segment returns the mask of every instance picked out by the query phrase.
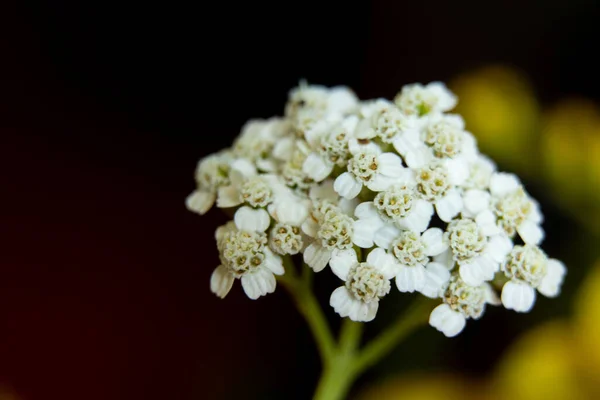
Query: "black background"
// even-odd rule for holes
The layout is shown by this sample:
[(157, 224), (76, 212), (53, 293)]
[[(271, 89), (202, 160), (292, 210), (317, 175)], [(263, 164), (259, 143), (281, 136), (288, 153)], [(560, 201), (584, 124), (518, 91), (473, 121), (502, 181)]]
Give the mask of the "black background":
[[(304, 327), (282, 291), (253, 303), (244, 298), (238, 285), (224, 302), (210, 295), (207, 279), (218, 261), (211, 232), (225, 219), (216, 211), (201, 219), (185, 210), (183, 200), (194, 188), (193, 171), (198, 158), (228, 145), (247, 119), (281, 114), (288, 90), (305, 77), (310, 83), (351, 86), (361, 98), (393, 96), (403, 84), (447, 79), (482, 64), (501, 63), (517, 66), (528, 74), (542, 100), (548, 103), (570, 93), (600, 98), (597, 20), (600, 16), (596, 1), (417, 2), (287, 2), (271, 4), (254, 2), (56, 1), (41, 3), (2, 3), (0, 15), (0, 140), (2, 175), (0, 309), (0, 382), (15, 390), (24, 399), (213, 399), (228, 395), (249, 398), (279, 397), (308, 398), (318, 374), (318, 361)], [(438, 340), (435, 332), (423, 331), (421, 337), (434, 343), (421, 353), (410, 352), (396, 369), (453, 367), (475, 374), (484, 374), (507, 343), (523, 328), (505, 323), (527, 319), (495, 312), (452, 343)], [(549, 232), (571, 228), (550, 205)], [(483, 346), (485, 335), (495, 334), (494, 345)]]

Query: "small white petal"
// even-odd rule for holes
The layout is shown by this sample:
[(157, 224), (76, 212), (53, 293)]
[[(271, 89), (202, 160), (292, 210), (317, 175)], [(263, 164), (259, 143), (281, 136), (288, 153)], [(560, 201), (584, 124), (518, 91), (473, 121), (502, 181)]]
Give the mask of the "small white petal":
[(273, 149), (272, 153), (274, 157), (278, 159), (283, 161), (291, 159), (293, 155), (295, 147), (295, 140), (291, 137), (287, 137), (281, 139), (277, 141)]
[(490, 190), (493, 196), (498, 197), (503, 197), (508, 194), (518, 189), (520, 183), (518, 179), (514, 174), (498, 172), (493, 174), (490, 180)]
[(362, 183), (355, 178), (350, 172), (346, 172), (339, 175), (336, 179), (334, 183), (334, 190), (341, 196), (345, 198), (350, 199), (355, 198), (359, 194), (362, 189)]
[(522, 240), (527, 244), (534, 245), (539, 245), (544, 237), (544, 232), (540, 226), (532, 221), (527, 220), (517, 227), (517, 231)]
[(482, 255), (483, 256), (476, 257), (462, 264), (459, 269), (460, 276), (463, 281), (469, 285), (474, 286), (479, 286), (485, 282), (493, 279), (495, 274), (499, 268), (499, 264), (495, 262), (489, 257)]
[(229, 175), (231, 182), (235, 185), (240, 185), (247, 179), (256, 175), (257, 173), (256, 168), (253, 163), (246, 159), (241, 158), (233, 161), (230, 165), (230, 170)]
[(476, 223), (483, 234), (487, 236), (498, 235), (503, 231), (496, 225), (496, 217), (491, 210), (486, 209), (478, 214), (475, 219)]
[(529, 312), (533, 307), (536, 297), (535, 290), (527, 284), (523, 282), (513, 281), (509, 281), (503, 287), (501, 296), (502, 304), (508, 309), (512, 309), (518, 312)]
[(377, 310), (378, 302), (371, 302), (376, 305), (375, 307), (375, 312), (368, 308), (365, 303), (355, 298), (344, 285), (334, 290), (330, 298), (330, 306), (342, 317), (350, 317), (352, 320), (360, 322), (366, 322), (373, 319)]
[(370, 265), (380, 272), (386, 279), (390, 279), (398, 274), (398, 265), (395, 261), (394, 258), (383, 249), (381, 248), (376, 248), (368, 254), (366, 261)]
[(393, 225), (389, 224), (385, 224), (376, 230), (374, 237), (374, 241), (377, 246), (385, 249), (389, 249), (393, 241), (399, 237), (401, 231)]
[(444, 265), (434, 262), (429, 262), (425, 268), (427, 278), (424, 287), (419, 291), (424, 295), (431, 298), (436, 298), (440, 297), (443, 291), (446, 287), (449, 281), (451, 276), (449, 271)]
[(398, 274), (396, 277), (396, 284), (400, 292), (411, 292), (418, 291), (422, 290), (426, 283), (427, 278), (426, 273), (424, 266), (420, 265), (413, 266), (409, 267), (404, 265), (399, 265), (398, 270)]
[(513, 248), (513, 242), (506, 235), (502, 234), (493, 236), (488, 239), (488, 243), (485, 251), (488, 256), (498, 263), (502, 263)]
[(264, 248), (265, 258), (265, 267), (269, 270), (276, 275), (283, 275), (285, 271), (283, 266), (281, 257), (273, 253), (269, 248)]
[(272, 159), (259, 159), (257, 160), (256, 161), (256, 165), (259, 170), (269, 172), (274, 172), (277, 170), (278, 164)]
[(469, 168), (467, 160), (463, 157), (456, 157), (458, 158), (449, 159), (445, 160), (444, 164), (448, 172), (449, 182), (453, 185), (459, 186), (463, 184), (469, 176)]
[(376, 133), (374, 129), (372, 128), (371, 123), (369, 119), (364, 119), (356, 126), (355, 137), (358, 139), (371, 139), (375, 137)]
[(335, 191), (333, 186), (334, 182), (331, 178), (317, 185), (313, 185), (309, 190), (309, 198), (312, 200), (320, 200), (324, 199), (329, 200), (334, 202), (338, 199), (338, 195)]
[(559, 295), (562, 283), (566, 274), (566, 268), (564, 264), (558, 260), (554, 259), (550, 259), (547, 264), (547, 272), (545, 276), (542, 280), (537, 290), (542, 294), (547, 297), (555, 297)]
[(365, 144), (363, 144), (356, 139), (358, 138), (353, 138), (348, 141), (348, 148), (349, 152), (353, 155), (363, 152), (378, 154), (382, 152), (378, 144), (372, 141)]
[(362, 248), (369, 248), (373, 246), (374, 242), (374, 238), (375, 234), (382, 224), (381, 220), (378, 218), (373, 219), (361, 219), (353, 222), (353, 232), (352, 239), (353, 243)]
[(422, 233), (421, 240), (425, 247), (425, 254), (428, 256), (434, 256), (438, 255), (442, 253), (448, 249), (448, 245), (443, 239), (443, 231), (439, 228), (431, 228)]
[(431, 161), (433, 157), (432, 153), (430, 149), (424, 146), (422, 146), (406, 154), (405, 159), (408, 166), (412, 168), (420, 168), (426, 165)]
[(467, 215), (465, 216), (473, 217), (480, 213), (488, 208), (490, 200), (490, 196), (489, 192), (482, 190), (475, 189), (471, 189), (466, 191), (463, 196), (464, 210), (463, 210)]
[(382, 175), (390, 177), (398, 177), (404, 174), (404, 168), (402, 164), (402, 159), (397, 155), (393, 153), (383, 153), (377, 157), (378, 167), (378, 172)]
[(254, 300), (269, 293), (273, 293), (276, 287), (276, 281), (272, 272), (265, 268), (258, 268), (255, 272), (244, 274), (241, 279), (242, 286), (246, 294), (249, 298)]
[(327, 249), (323, 247), (317, 242), (312, 242), (305, 250), (303, 256), (304, 262), (316, 272), (322, 271), (330, 260), (331, 259), (332, 251)]
[(438, 255), (433, 257), (434, 261), (443, 265), (448, 269), (450, 270), (454, 267), (455, 263), (452, 252), (450, 249), (447, 250)]
[(269, 207), (269, 211), (278, 222), (289, 224), (295, 226), (301, 226), (308, 216), (310, 201), (303, 201), (290, 197), (289, 200), (286, 198), (271, 204)]
[(388, 189), (392, 186), (398, 183), (398, 178), (388, 176), (380, 174), (377, 174), (370, 180), (365, 184), (369, 189), (376, 192), (384, 191)]
[(345, 249), (347, 250), (334, 251), (329, 262), (331, 270), (333, 271), (336, 276), (343, 280), (346, 280), (349, 271), (352, 267), (358, 263), (356, 252), (352, 249)]
[(430, 315), (429, 324), (448, 337), (453, 337), (459, 334), (464, 328), (466, 324), (466, 318), (460, 313), (452, 310), (448, 304), (441, 304), (432, 311)]
[(439, 217), (445, 222), (449, 222), (457, 215), (462, 211), (463, 205), (462, 198), (460, 194), (457, 190), (450, 190), (444, 197), (436, 202), (436, 210)]
[(413, 208), (409, 214), (398, 222), (398, 225), (406, 229), (414, 232), (419, 233), (423, 232), (428, 226), (434, 211), (433, 205), (425, 200), (418, 199), (414, 201)]
[(301, 227), (303, 232), (307, 235), (313, 238), (317, 236), (319, 228), (319, 225), (317, 221), (316, 221), (312, 218), (307, 218), (304, 222)]
[(255, 209), (245, 206), (237, 210), (234, 216), (234, 221), (236, 226), (239, 230), (263, 232), (267, 229), (271, 221), (270, 217), (267, 211), (263, 209)]
[(315, 153), (311, 153), (305, 160), (303, 164), (303, 172), (306, 174), (316, 182), (321, 182), (329, 176), (333, 170), (333, 164), (325, 162), (325, 160), (319, 155)]
[(356, 218), (362, 219), (379, 218), (379, 213), (374, 205), (372, 201), (368, 202), (364, 202), (358, 205), (355, 210), (354, 214)]
[(358, 204), (359, 204), (359, 200), (358, 198), (350, 199), (340, 198), (338, 203), (338, 207), (340, 208), (342, 212), (351, 217), (355, 217), (355, 210)]
[(216, 194), (205, 191), (196, 190), (189, 195), (185, 200), (185, 204), (188, 210), (197, 213), (201, 215), (205, 214), (212, 206), (215, 202)]
[(239, 205), (243, 202), (241, 198), (240, 192), (237, 187), (233, 185), (221, 187), (218, 189), (217, 202), (216, 200), (217, 207), (222, 208), (227, 208), (234, 207)]
[(228, 269), (225, 266), (221, 265), (213, 271), (211, 276), (210, 283), (210, 288), (211, 292), (217, 295), (218, 297), (223, 298), (227, 295), (231, 288), (235, 279), (234, 275), (230, 273)]

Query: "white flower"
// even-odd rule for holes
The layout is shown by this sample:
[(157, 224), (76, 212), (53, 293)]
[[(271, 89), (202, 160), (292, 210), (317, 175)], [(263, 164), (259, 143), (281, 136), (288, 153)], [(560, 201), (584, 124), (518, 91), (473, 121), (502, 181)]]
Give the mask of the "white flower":
[(544, 237), (544, 232), (540, 226), (542, 220), (542, 216), (538, 204), (529, 197), (515, 175), (506, 173), (495, 173), (491, 178), (490, 185), (491, 197), (491, 208), (497, 218), (497, 224), (512, 238), (517, 232), (521, 238), (525, 243), (535, 245), (540, 244)]
[(317, 185), (312, 186), (309, 191), (309, 199), (316, 203), (325, 200), (336, 205), (346, 214), (352, 217), (355, 215), (355, 210), (360, 201), (356, 198), (352, 199), (346, 199), (340, 196), (334, 189), (334, 181), (330, 179), (322, 182)]
[(448, 337), (453, 337), (459, 334), (465, 328), (467, 318), (479, 319), (485, 310), (486, 304), (498, 304), (497, 296), (489, 284), (483, 284), (479, 286), (471, 286), (462, 281), (458, 275), (453, 274), (449, 284), (442, 297), (444, 303), (436, 307), (430, 315), (429, 324)]
[(222, 186), (228, 185), (230, 181), (229, 175), (230, 165), (232, 161), (231, 154), (227, 150), (205, 157), (198, 162), (195, 174), (195, 178), (197, 185), (197, 189), (186, 198), (186, 207), (191, 211), (203, 215), (211, 208), (215, 201), (217, 190)]
[(272, 174), (258, 175), (254, 164), (245, 159), (237, 159), (231, 163), (229, 176), (230, 180), (229, 185), (218, 187), (217, 207), (222, 208), (226, 208), (235, 207), (241, 204), (246, 203), (253, 207), (264, 207), (272, 201), (273, 195), (272, 182), (277, 181), (277, 176)]
[(474, 189), (485, 190), (489, 188), (491, 178), (494, 172), (496, 172), (496, 164), (486, 156), (479, 154), (469, 162), (469, 172), (467, 177), (462, 186), (467, 189)]
[(395, 104), (407, 115), (423, 116), (432, 113), (437, 113), (451, 110), (457, 103), (456, 96), (449, 91), (443, 83), (439, 82), (433, 82), (425, 86), (420, 83), (405, 85), (397, 95), (394, 100)]
[(241, 133), (234, 142), (233, 147), (233, 152), (236, 157), (247, 159), (256, 164), (259, 169), (271, 172), (276, 169), (275, 163), (270, 159), (270, 155), (274, 146), (277, 141), (288, 133), (291, 127), (289, 121), (281, 118), (271, 118), (267, 120), (253, 119), (248, 121), (243, 127)]
[(348, 163), (347, 171), (338, 176), (335, 181), (334, 186), (335, 191), (343, 197), (350, 199), (357, 197), (364, 186), (373, 191), (382, 191), (397, 183), (401, 183), (407, 180), (411, 173), (411, 171), (403, 167), (401, 158), (397, 155), (393, 153), (382, 153), (370, 149), (366, 151), (353, 152), (353, 156)]
[(303, 164), (303, 172), (315, 181), (320, 182), (327, 178), (331, 173), (336, 165), (341, 167), (346, 166), (349, 157), (351, 156), (349, 148), (349, 141), (353, 137), (355, 128), (359, 119), (355, 116), (349, 116), (339, 123), (335, 125), (332, 129), (317, 137), (313, 138), (312, 144), (310, 140), (309, 142), (315, 150), (308, 155)]
[(308, 109), (318, 110), (323, 114), (345, 114), (354, 110), (358, 104), (358, 100), (355, 94), (348, 88), (343, 86), (339, 86), (328, 89), (327, 87), (319, 85), (309, 85), (302, 81), (299, 86), (290, 91), (288, 97), (288, 102), (286, 105), (286, 116), (293, 117), (297, 114), (299, 110)]
[(379, 237), (378, 245), (389, 250), (394, 256), (399, 266), (396, 278), (396, 284), (400, 292), (411, 292), (418, 291), (430, 297), (435, 297), (446, 283), (450, 277), (448, 270), (439, 264), (430, 262), (430, 257), (436, 256), (444, 252), (449, 247), (444, 243), (441, 228), (430, 228), (421, 234), (409, 231), (397, 231), (392, 234), (391, 229), (388, 237)]
[[(468, 218), (454, 219), (448, 226), (444, 235), (444, 240), (449, 245), (452, 256), (449, 268), (456, 262), (459, 266), (460, 277), (463, 281), (472, 286), (479, 286), (485, 281), (493, 280), (495, 274), (500, 268), (500, 264), (512, 248), (512, 242), (504, 235), (494, 231), (491, 232), (485, 229), (485, 214), (475, 220)], [(483, 221), (483, 224), (478, 221)]]
[(389, 247), (381, 244), (397, 236), (400, 228), (416, 232), (423, 232), (428, 226), (434, 209), (431, 204), (417, 197), (414, 187), (407, 185), (393, 187), (384, 192), (379, 192), (373, 202), (363, 202), (356, 207), (354, 214), (358, 219), (354, 224), (353, 242), (361, 248), (371, 248), (375, 242), (380, 247)]
[(294, 255), (298, 253), (304, 248), (305, 239), (300, 227), (306, 220), (308, 216), (310, 205), (310, 200), (299, 197), (291, 192), (278, 196), (276, 200), (267, 207), (270, 214), (277, 223), (272, 228), (270, 232), (270, 239), (269, 243), (272, 250), (281, 255), (290, 254)]
[(339, 257), (342, 252), (352, 248), (353, 221), (351, 217), (347, 215), (338, 207), (326, 201), (315, 205), (309, 217), (302, 226), (302, 231), (315, 240), (305, 249), (303, 256), (304, 262), (316, 272), (323, 270), (329, 262), (334, 260)]
[(300, 189), (308, 189), (314, 184), (314, 180), (309, 177), (303, 170), (303, 166), (306, 159), (311, 152), (310, 148), (306, 142), (302, 140), (296, 140), (293, 145), (293, 149), (291, 152), (290, 157), (285, 163), (282, 168), (281, 174), (287, 185), (291, 187), (296, 187)]
[(439, 163), (431, 163), (424, 167), (416, 170), (415, 178), (417, 185), (417, 190), (421, 198), (434, 204), (438, 215), (444, 222), (449, 222), (463, 210), (463, 202), (459, 191), (451, 183), (450, 175), (448, 169)]
[(396, 273), (396, 265), (392, 258), (382, 249), (375, 249), (369, 253), (365, 262), (359, 263), (354, 250), (350, 249), (343, 252), (330, 264), (333, 272), (341, 279), (345, 281), (345, 285), (335, 289), (330, 298), (330, 304), (341, 317), (349, 317), (352, 321), (367, 322), (375, 318), (378, 308), (380, 299), (390, 292), (390, 280)]
[(369, 139), (378, 138), (384, 143), (389, 144), (393, 143), (397, 136), (410, 135), (413, 133), (418, 133), (418, 122), (416, 117), (411, 117), (404, 114), (392, 103), (384, 100), (378, 100), (367, 108), (360, 111), (367, 117), (361, 121), (357, 128), (356, 137), (359, 139)]
[(564, 266), (559, 260), (549, 259), (539, 247), (527, 244), (523, 246), (515, 246), (502, 266), (503, 273), (511, 280), (504, 285), (501, 296), (503, 305), (508, 309), (512, 309), (518, 312), (529, 312), (535, 303), (536, 296), (535, 289), (547, 297), (554, 297), (558, 295), (566, 270)]
[(232, 287), (235, 278), (241, 279), (243, 289), (249, 298), (254, 299), (273, 292), (276, 286), (274, 275), (282, 275), (284, 271), (281, 258), (273, 253), (267, 246), (267, 235), (261, 231), (248, 231), (242, 230), (230, 223), (217, 229), (216, 236), (221, 261), (221, 265), (215, 269), (211, 277), (210, 284), (211, 291), (221, 298), (225, 297)]

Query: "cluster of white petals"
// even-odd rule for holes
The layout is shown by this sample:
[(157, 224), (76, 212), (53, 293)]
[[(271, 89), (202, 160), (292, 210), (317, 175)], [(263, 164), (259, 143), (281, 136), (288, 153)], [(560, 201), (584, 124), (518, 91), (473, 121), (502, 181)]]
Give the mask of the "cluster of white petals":
[(515, 175), (497, 171), (496, 165), (479, 151), (474, 137), (467, 129), (460, 115), (449, 113), (458, 100), (441, 82), (426, 84), (405, 85), (392, 101), (381, 99), (360, 101), (348, 87), (327, 87), (303, 84), (290, 91), (283, 117), (248, 121), (231, 148), (201, 159), (196, 170), (197, 189), (185, 199), (188, 209), (202, 215), (214, 205), (232, 210), (233, 220), (217, 229), (216, 237), (221, 263), (212, 274), (210, 288), (218, 297), (225, 297), (238, 277), (247, 296), (254, 299), (276, 290), (276, 275), (284, 274), (283, 258), (297, 255), (317, 273), (329, 268), (343, 282), (330, 296), (330, 304), (340, 316), (367, 323), (376, 317), (380, 300), (394, 287), (402, 293), (415, 293), (441, 301), (430, 315), (430, 324), (450, 338), (463, 330), (468, 319), (480, 319), (487, 304), (498, 305), (523, 313), (532, 309), (538, 292), (550, 298), (558, 295), (567, 269), (560, 261), (549, 258), (540, 247), (543, 237), (541, 209)]

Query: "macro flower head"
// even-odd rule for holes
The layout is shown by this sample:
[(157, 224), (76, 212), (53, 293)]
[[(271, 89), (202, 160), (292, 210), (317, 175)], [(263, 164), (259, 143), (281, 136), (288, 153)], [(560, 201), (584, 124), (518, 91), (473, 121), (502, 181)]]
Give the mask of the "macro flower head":
[(494, 162), (479, 151), (475, 137), (468, 129), (470, 123), (451, 111), (459, 100), (443, 83), (413, 84), (402, 87), (392, 101), (383, 98), (361, 101), (351, 89), (341, 86), (331, 88), (303, 83), (290, 91), (281, 116), (252, 120), (243, 126), (232, 147), (201, 159), (196, 170), (196, 188), (185, 201), (189, 210), (204, 215), (213, 205), (230, 210), (234, 220), (217, 229), (216, 238), (221, 262), (211, 277), (210, 288), (217, 296), (224, 297), (238, 278), (248, 298), (255, 299), (275, 291), (277, 279), (284, 279), (293, 257), (306, 264), (313, 274), (335, 274), (342, 283), (332, 291), (329, 304), (341, 317), (364, 323), (375, 319), (379, 305), (393, 289), (405, 296), (423, 296), (440, 302), (430, 313), (430, 325), (449, 337), (460, 334), (469, 319), (481, 318), (489, 304), (521, 312), (532, 310), (537, 292), (550, 298), (558, 295), (566, 273), (565, 264), (546, 255), (542, 247), (544, 237), (542, 209), (516, 175), (500, 171)]

